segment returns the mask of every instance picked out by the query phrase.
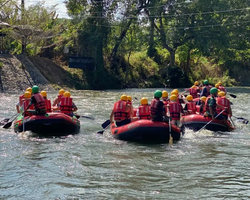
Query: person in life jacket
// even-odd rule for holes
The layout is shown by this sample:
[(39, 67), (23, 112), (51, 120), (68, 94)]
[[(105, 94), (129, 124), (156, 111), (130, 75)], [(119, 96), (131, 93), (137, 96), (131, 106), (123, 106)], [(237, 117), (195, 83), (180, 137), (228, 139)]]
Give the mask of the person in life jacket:
[(115, 122), (116, 126), (120, 126), (125, 125), (131, 122), (131, 118), (133, 117), (131, 111), (131, 104), (130, 106), (127, 102), (127, 95), (122, 95), (120, 98), (120, 100), (116, 102), (115, 103), (113, 107), (112, 111), (110, 115), (110, 122), (113, 123)]
[(184, 113), (187, 115), (191, 114), (195, 114), (196, 112), (196, 104), (193, 100), (193, 99), (192, 95), (188, 95), (186, 98), (187, 102), (184, 107)]
[(171, 119), (171, 124), (178, 126), (179, 126), (180, 122), (181, 110), (180, 105), (177, 101), (177, 99), (178, 99), (176, 95), (171, 95), (170, 98), (170, 103), (168, 105), (168, 110), (167, 115), (171, 117), (172, 121)]
[(134, 110), (132, 102), (132, 97), (131, 96), (127, 96), (127, 102), (131, 107), (131, 115), (134, 116), (137, 114), (133, 112), (135, 111)]
[[(16, 105), (17, 114), (18, 113), (25, 111), (21, 109), (20, 111), (20, 108), (22, 108), (23, 101), (25, 100), (24, 94), (26, 93), (23, 94), (19, 96), (19, 101)], [(27, 91), (31, 93), (32, 93), (32, 88), (30, 87), (28, 88), (27, 88), (25, 92)]]
[(196, 86), (197, 92), (197, 93), (201, 93), (200, 92), (199, 82), (197, 81), (195, 81), (194, 84), (195, 88)]
[(179, 93), (178, 89), (174, 89), (171, 93), (171, 96), (174, 95), (178, 96), (177, 97), (177, 102), (180, 106), (181, 110), (181, 113), (185, 113), (184, 112), (183, 108), (181, 104), (184, 104), (185, 103), (184, 100), (183, 100), (181, 95), (179, 95)]
[(28, 110), (33, 104), (34, 108), (34, 111), (28, 111), (32, 114), (37, 115), (45, 115), (46, 113), (46, 107), (45, 102), (43, 97), (39, 92), (39, 87), (35, 85), (32, 88), (32, 95), (31, 100), (27, 109), (25, 110)]
[(206, 97), (204, 96), (203, 95), (200, 99), (200, 104), (199, 108), (198, 113), (203, 115), (206, 110), (205, 107)]
[(48, 98), (47, 100), (47, 92), (45, 91), (41, 91), (41, 95), (42, 95), (45, 101), (46, 109), (47, 112), (52, 112), (51, 107), (51, 102)]
[(204, 82), (204, 86), (200, 94), (200, 97), (204, 96), (208, 97), (210, 95), (210, 91), (211, 87), (209, 84), (208, 80), (204, 80), (203, 84)]
[(164, 118), (163, 118), (166, 114), (164, 106), (164, 104), (160, 99), (162, 96), (162, 92), (160, 90), (156, 90), (154, 93), (154, 98), (151, 102), (150, 113), (152, 121), (163, 121)]
[(226, 93), (227, 93), (226, 88), (222, 86), (222, 83), (220, 82), (216, 83), (220, 86), (217, 88), (221, 91), (222, 91)]
[(62, 98), (61, 99), (59, 103), (60, 111), (60, 112), (70, 116), (73, 117), (73, 112), (77, 111), (77, 108), (73, 101), (73, 99), (71, 97), (71, 93), (67, 91), (65, 91)]
[[(222, 114), (227, 121), (229, 115), (230, 119), (232, 116), (232, 112), (230, 104), (230, 102), (226, 97), (226, 93), (222, 91), (218, 93), (217, 104), (217, 113), (220, 113), (223, 109), (223, 108), (227, 107), (228, 109), (223, 112)], [(218, 105), (222, 106), (223, 107), (218, 107)]]
[(165, 111), (167, 114), (167, 106), (169, 102), (168, 93), (168, 92), (164, 90), (163, 92), (162, 90), (162, 98), (164, 105)]
[(151, 119), (150, 112), (150, 105), (148, 105), (148, 99), (144, 97), (142, 98), (141, 99), (141, 105), (138, 107), (136, 115), (138, 118), (139, 119)]
[[(24, 97), (22, 105), (22, 111), (28, 110), (27, 109), (30, 103), (31, 99), (31, 93), (28, 91), (27, 90), (24, 94)], [(29, 111), (28, 111), (24, 113), (24, 117), (25, 116), (29, 115)], [(32, 105), (31, 104), (30, 109), (34, 109), (34, 106)]]
[(216, 94), (218, 91), (218, 89), (214, 87), (210, 89), (210, 92), (211, 96), (207, 98), (205, 105), (206, 109), (206, 113), (204, 115), (212, 118), (213, 121), (215, 118), (222, 121), (224, 125), (226, 125), (227, 126), (229, 130), (233, 130), (233, 129), (230, 124), (229, 124), (224, 116), (220, 114), (219, 116), (216, 110), (217, 107), (221, 108), (226, 111), (228, 110), (228, 107), (224, 107), (220, 105), (217, 104), (216, 99)]
[(64, 89), (60, 89), (59, 92), (58, 97), (57, 95), (56, 99), (54, 99), (52, 106), (54, 107), (59, 105), (61, 98), (62, 98), (65, 91)]
[(191, 88), (187, 89), (184, 90), (189, 91), (190, 95), (194, 98), (197, 98), (198, 96), (198, 89), (194, 84)]

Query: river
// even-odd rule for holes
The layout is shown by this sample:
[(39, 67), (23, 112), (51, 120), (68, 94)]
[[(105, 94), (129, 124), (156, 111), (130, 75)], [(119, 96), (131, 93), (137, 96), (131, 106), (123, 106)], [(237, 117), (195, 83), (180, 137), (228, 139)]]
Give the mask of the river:
[[(102, 136), (95, 133), (103, 129), (99, 126), (108, 118), (114, 102), (124, 93), (138, 98), (147, 97), (151, 100), (155, 89), (129, 89), (125, 90), (95, 91), (75, 91), (71, 93), (75, 103), (78, 107), (78, 114), (95, 117), (95, 120), (81, 118), (81, 129), (79, 134), (65, 138), (52, 138), (42, 139), (31, 137), (29, 132), (17, 135), (12, 128), (8, 129), (0, 128), (0, 199), (23, 199), (27, 200), (42, 199), (65, 199), (69, 200), (84, 199), (189, 199), (236, 199), (250, 199), (250, 176), (249, 172), (250, 166), (249, 151), (250, 141), (250, 126), (234, 119), (237, 129), (232, 133), (219, 134), (204, 130), (197, 134), (189, 130), (180, 141), (172, 146), (165, 144), (143, 144), (120, 141), (112, 138), (107, 130)], [(236, 99), (229, 97), (231, 102), (234, 116), (249, 119), (250, 101), (250, 88), (229, 88), (230, 93), (238, 95)], [(18, 100), (18, 94), (1, 94), (0, 119), (7, 118), (15, 114), (15, 105)], [(54, 98), (56, 94), (48, 93), (49, 98)], [(134, 108), (138, 105), (140, 101), (134, 101)]]

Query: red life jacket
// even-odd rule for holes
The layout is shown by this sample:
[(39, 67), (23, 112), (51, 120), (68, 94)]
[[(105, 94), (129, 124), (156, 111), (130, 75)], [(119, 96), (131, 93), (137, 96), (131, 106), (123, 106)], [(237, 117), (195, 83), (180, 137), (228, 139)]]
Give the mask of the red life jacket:
[[(22, 104), (23, 108), (23, 111), (25, 111), (29, 105), (30, 101), (30, 99), (27, 99), (23, 100), (23, 106)], [(33, 105), (32, 104), (32, 106), (33, 106)]]
[(189, 102), (187, 102), (187, 107), (189, 114), (195, 114), (196, 112), (196, 106), (195, 102), (191, 101)]
[(120, 100), (118, 101), (114, 104), (113, 110), (114, 112), (114, 119), (115, 121), (120, 120), (124, 120), (129, 118), (130, 113), (128, 112), (126, 112), (126, 108), (127, 102), (125, 101)]
[(197, 98), (197, 89), (195, 88), (190, 88), (189, 90), (190, 94), (193, 98)]
[(24, 98), (25, 100), (24, 95), (20, 95), (19, 98), (19, 105), (22, 106), (23, 102)]
[(36, 104), (35, 102), (34, 107), (36, 110), (44, 110), (42, 109), (46, 110), (44, 98), (40, 93), (35, 93), (37, 94), (33, 94), (33, 96), (36, 100)]
[(66, 97), (62, 97), (60, 103), (60, 111), (65, 114), (71, 114), (73, 111), (73, 103), (72, 98)]
[(168, 105), (169, 104), (169, 100), (163, 100), (164, 105)]
[[(217, 100), (217, 104), (222, 106), (225, 107), (230, 108), (230, 101), (225, 97), (218, 97)], [(225, 109), (218, 107), (216, 109), (217, 113), (219, 113), (223, 110)], [(228, 111), (229, 110), (225, 111), (221, 114), (225, 115), (228, 115), (229, 114)]]
[(181, 111), (180, 104), (179, 104), (176, 102), (170, 102), (169, 105), (170, 115), (173, 120), (180, 120), (180, 113)]
[(131, 101), (127, 101), (127, 104), (131, 105), (133, 103)]
[(46, 111), (49, 112), (51, 112), (51, 101), (46, 98), (44, 98), (46, 107)]
[(158, 112), (158, 106), (159, 100), (157, 99), (153, 99), (151, 102), (150, 112), (152, 115), (156, 115)]
[(221, 91), (226, 92), (226, 91), (225, 87), (221, 86), (220, 85), (218, 89)]
[(138, 107), (139, 118), (142, 119), (151, 119), (150, 112), (150, 106), (148, 105), (142, 105)]

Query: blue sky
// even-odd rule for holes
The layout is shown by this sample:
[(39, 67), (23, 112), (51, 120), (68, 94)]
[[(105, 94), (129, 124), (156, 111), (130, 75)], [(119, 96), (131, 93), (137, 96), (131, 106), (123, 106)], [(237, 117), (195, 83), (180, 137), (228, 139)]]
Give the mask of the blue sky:
[[(57, 12), (58, 15), (59, 13), (59, 18), (68, 18), (67, 11), (67, 10), (64, 3), (62, 2), (65, 0), (43, 0), (45, 3), (45, 7), (48, 6), (48, 7), (53, 6), (57, 4), (56, 8)], [(28, 6), (32, 4), (36, 4), (37, 2), (41, 2), (43, 1), (35, 0), (25, 0), (25, 6)]]

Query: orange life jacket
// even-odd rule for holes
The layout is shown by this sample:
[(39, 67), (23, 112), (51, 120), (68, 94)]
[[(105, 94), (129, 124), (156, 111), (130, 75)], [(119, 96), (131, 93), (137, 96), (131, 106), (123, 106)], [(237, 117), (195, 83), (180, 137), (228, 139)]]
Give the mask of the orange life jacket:
[(148, 105), (142, 105), (138, 107), (138, 112), (140, 120), (141, 119), (151, 119), (150, 112), (150, 106)]
[(51, 101), (49, 99), (45, 98), (44, 97), (46, 107), (46, 111), (49, 112), (51, 112)]
[(62, 97), (60, 103), (60, 111), (65, 114), (71, 114), (73, 111), (73, 102), (72, 98), (68, 97)]
[(126, 110), (127, 102), (125, 101), (120, 100), (118, 101), (114, 104), (113, 110), (114, 114), (114, 119), (115, 121), (120, 120), (124, 120), (129, 118), (130, 113), (128, 112), (126, 112)]
[(190, 94), (193, 98), (197, 98), (197, 91), (198, 93), (197, 88), (190, 88), (189, 90)]
[(174, 120), (180, 120), (180, 113), (181, 111), (180, 104), (177, 103), (179, 102), (170, 102), (169, 105), (169, 109), (171, 118)]
[[(230, 108), (230, 101), (225, 97), (218, 97), (217, 100), (217, 104), (222, 106), (225, 107)], [(216, 109), (217, 113), (219, 113), (223, 110), (225, 109), (223, 108), (217, 107)], [(225, 111), (221, 114), (225, 115), (228, 115), (228, 113), (229, 115), (228, 110)]]
[(40, 93), (35, 93), (37, 94), (33, 94), (33, 96), (36, 100), (36, 104), (35, 102), (34, 107), (36, 110), (44, 110), (42, 109), (46, 110), (44, 98)]
[(196, 112), (196, 106), (195, 102), (191, 101), (189, 102), (187, 102), (187, 109), (190, 115), (191, 114), (195, 114)]

